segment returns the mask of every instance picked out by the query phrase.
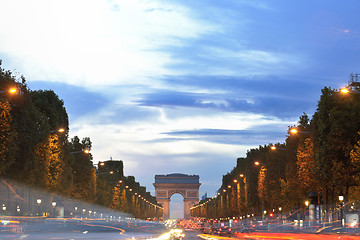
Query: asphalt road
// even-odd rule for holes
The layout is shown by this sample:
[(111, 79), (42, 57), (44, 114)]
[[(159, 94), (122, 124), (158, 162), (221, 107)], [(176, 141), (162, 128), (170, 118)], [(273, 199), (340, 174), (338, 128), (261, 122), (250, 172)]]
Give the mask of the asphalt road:
[(28, 223), (30, 222), (23, 222), (19, 224), (12, 223), (0, 225), (0, 239), (32, 240), (55, 239), (59, 240), (92, 239), (118, 240), (121, 239), (145, 239), (154, 238), (158, 236), (166, 230), (162, 224), (153, 224), (145, 222), (133, 222), (105, 221), (83, 220), (85, 221), (71, 220), (59, 220), (61, 219), (51, 220), (45, 220), (39, 221)]
[(199, 234), (201, 234), (201, 232), (196, 230), (188, 230), (190, 231), (185, 230), (184, 232), (185, 234), (185, 238), (182, 239), (185, 240), (195, 240), (200, 239), (202, 238), (196, 236)]

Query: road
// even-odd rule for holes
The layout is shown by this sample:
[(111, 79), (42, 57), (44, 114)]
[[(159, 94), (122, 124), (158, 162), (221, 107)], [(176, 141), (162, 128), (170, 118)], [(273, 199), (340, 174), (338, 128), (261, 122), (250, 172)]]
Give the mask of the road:
[(114, 221), (94, 219), (40, 219), (18, 218), (15, 220), (2, 220), (2, 224), (0, 224), (0, 239), (32, 240), (55, 239), (59, 240), (82, 239), (103, 239), (107, 240), (130, 239), (144, 239), (155, 238), (166, 230), (162, 224), (143, 221)]
[[(34, 219), (30, 222), (18, 217), (15, 221), (5, 220), (0, 225), (0, 239), (7, 240), (46, 240), (50, 239), (63, 240), (93, 239), (114, 240), (140, 240), (144, 239), (161, 240), (173, 240), (170, 233), (162, 224), (143, 221), (127, 221), (96, 219)], [(217, 236), (203, 234), (197, 230), (184, 230), (185, 237), (182, 240), (199, 240), (204, 239), (209, 240), (222, 239), (220, 240), (241, 239), (255, 239), (268, 240), (291, 239), (314, 240), (360, 240), (360, 234), (351, 234), (319, 233), (315, 234), (299, 233), (291, 233), (269, 232), (265, 231), (261, 232), (243, 233), (236, 233), (236, 236), (229, 237)]]
[(184, 240), (193, 240), (202, 239), (199, 237), (196, 236), (202, 233), (201, 232), (197, 230), (192, 230), (186, 231), (186, 230), (184, 231), (185, 235)]

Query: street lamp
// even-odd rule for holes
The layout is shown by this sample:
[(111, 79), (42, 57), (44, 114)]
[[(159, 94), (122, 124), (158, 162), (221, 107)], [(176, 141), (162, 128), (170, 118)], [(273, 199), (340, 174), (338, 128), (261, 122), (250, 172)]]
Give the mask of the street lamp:
[(70, 156), (71, 155), (79, 153), (83, 153), (88, 154), (90, 153), (90, 150), (89, 149), (85, 149), (81, 151), (70, 152)]
[(311, 132), (305, 131), (301, 131), (294, 127), (293, 127), (289, 130), (290, 134), (304, 133), (308, 134)]
[(253, 163), (257, 166), (261, 166), (259, 165), (264, 166), (266, 165), (258, 161), (256, 161)]
[(282, 150), (286, 151), (288, 149), (284, 148), (278, 147), (274, 145), (269, 148), (274, 151), (277, 150)]
[(344, 197), (343, 195), (339, 195), (339, 198), (338, 196), (340, 203), (340, 217), (342, 226), (344, 226), (343, 211), (344, 201)]
[(54, 201), (50, 204), (52, 204), (53, 210), (53, 217), (57, 217), (55, 215), (55, 208), (57, 203)]
[(345, 94), (356, 93), (360, 93), (360, 91), (358, 91), (353, 89), (347, 88), (349, 87), (345, 87), (340, 89), (340, 93)]
[(40, 215), (40, 206), (42, 201), (39, 197), (36, 201), (38, 206), (38, 215)]
[(61, 133), (65, 132), (65, 129), (64, 128), (60, 128), (57, 130), (51, 130), (50, 133), (57, 133), (55, 132)]
[(16, 94), (18, 90), (16, 89), (18, 88), (13, 87), (7, 90), (4, 90), (0, 91), (0, 93), (5, 93)]

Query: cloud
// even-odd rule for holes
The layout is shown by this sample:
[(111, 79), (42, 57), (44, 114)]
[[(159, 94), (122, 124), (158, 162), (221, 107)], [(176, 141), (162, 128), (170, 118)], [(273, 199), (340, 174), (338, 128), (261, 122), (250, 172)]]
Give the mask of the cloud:
[[(20, 71), (29, 78), (44, 81), (56, 81), (79, 86), (96, 88), (96, 86), (102, 85), (147, 83), (147, 76), (173, 73), (163, 66), (171, 60), (166, 52), (153, 51), (166, 43), (173, 45), (182, 44), (177, 38), (195, 38), (211, 29), (211, 26), (204, 26), (187, 16), (187, 9), (179, 5), (159, 3), (152, 1), (145, 3), (141, 1), (50, 1), (39, 0), (30, 2), (18, 0), (1, 3), (2, 13), (0, 19), (4, 23), (0, 35), (0, 52), (5, 52), (9, 61), (18, 61)], [(23, 18), (13, 18), (19, 15)]]
[[(256, 126), (257, 129), (247, 130), (235, 130), (213, 129), (200, 129), (179, 131), (169, 132), (163, 133), (171, 136), (179, 136), (188, 137), (192, 140), (197, 139), (197, 140), (213, 142), (221, 143), (226, 144), (234, 144), (245, 145), (247, 144), (252, 145), (256, 145), (260, 142), (267, 143), (270, 138), (272, 142), (277, 140), (281, 141), (284, 137), (286, 132), (287, 127), (284, 123), (281, 130), (280, 126), (274, 130), (274, 125), (262, 126)], [(163, 141), (171, 141), (171, 138), (167, 138)], [(182, 138), (176, 138), (172, 141), (177, 141)], [(186, 137), (181, 139), (186, 140)]]
[[(154, 89), (150, 92), (139, 95), (135, 103), (141, 106), (153, 107), (174, 108), (185, 107), (190, 108), (216, 110), (220, 112), (242, 113), (249, 112), (255, 114), (277, 117), (283, 119), (288, 119), (294, 116), (300, 115), (304, 112), (313, 113), (316, 99), (316, 93), (320, 91), (321, 85), (317, 83), (305, 82), (296, 78), (291, 81), (287, 79), (276, 78), (269, 81), (268, 78), (247, 78), (233, 77), (211, 76), (190, 76), (178, 77), (167, 76), (162, 79), (166, 85), (172, 84), (172, 88), (168, 89)], [(177, 89), (182, 89), (182, 91), (176, 90)]]

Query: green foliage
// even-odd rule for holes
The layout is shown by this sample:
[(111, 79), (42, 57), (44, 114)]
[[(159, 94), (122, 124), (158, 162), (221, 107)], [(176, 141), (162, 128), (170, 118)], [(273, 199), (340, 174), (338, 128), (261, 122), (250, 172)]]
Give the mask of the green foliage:
[(70, 165), (73, 172), (73, 180), (71, 190), (71, 196), (84, 201), (89, 202), (94, 202), (96, 198), (96, 173), (92, 163), (92, 157), (91, 153), (86, 153), (82, 151), (85, 149), (91, 149), (91, 142), (89, 138), (83, 138), (81, 142), (79, 138), (76, 136), (71, 139), (70, 146), (70, 152), (71, 156)]
[(16, 142), (15, 143), (16, 137), (16, 133), (12, 125), (12, 118), (10, 112), (10, 104), (7, 102), (0, 102), (0, 158), (0, 175), (2, 175), (6, 172), (8, 168), (15, 160), (15, 156)]

